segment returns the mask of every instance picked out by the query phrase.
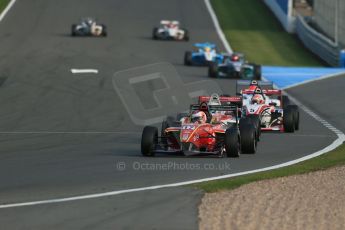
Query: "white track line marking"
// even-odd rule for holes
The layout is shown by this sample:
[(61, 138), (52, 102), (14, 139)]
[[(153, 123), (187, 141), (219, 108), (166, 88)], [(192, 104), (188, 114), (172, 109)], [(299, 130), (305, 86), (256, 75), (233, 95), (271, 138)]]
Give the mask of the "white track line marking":
[(160, 185), (129, 189), (123, 190), (112, 191), (103, 193), (98, 193), (86, 195), (69, 197), (64, 198), (44, 200), (28, 202), (5, 204), (0, 205), (0, 209), (13, 208), (17, 207), (32, 206), (46, 204), (62, 203), (63, 202), (83, 200), (90, 199), (99, 198), (137, 192), (167, 188), (175, 187), (210, 181), (229, 178), (244, 175), (266, 171), (280, 168), (288, 166), (310, 159), (321, 155), (330, 151), (334, 149), (340, 145), (345, 141), (345, 137), (343, 133), (342, 135), (338, 135), (338, 139), (337, 139), (330, 145), (321, 150), (314, 153), (301, 158), (276, 165), (259, 169), (242, 172), (220, 176), (201, 179), (169, 184)]
[[(43, 200), (37, 201), (16, 203), (6, 204), (1, 204), (0, 209), (13, 208), (17, 207), (32, 206), (46, 204), (50, 204), (89, 199), (99, 198), (124, 194), (143, 191), (153, 190), (189, 185), (197, 183), (229, 178), (244, 175), (266, 171), (270, 170), (277, 169), (295, 164), (303, 161), (308, 160), (321, 155), (333, 150), (342, 144), (345, 140), (345, 135), (341, 132), (301, 103), (297, 100), (292, 97), (290, 98), (306, 112), (313, 117), (318, 121), (329, 126), (338, 131), (336, 133), (338, 137), (333, 143), (323, 149), (316, 152), (300, 158), (290, 161), (276, 165), (259, 169), (242, 172), (220, 176), (188, 181), (181, 182), (169, 184), (158, 185), (145, 187), (122, 190), (113, 191), (102, 193), (98, 193), (86, 195), (76, 196), (63, 198)], [(205, 0), (206, 5), (209, 4), (209, 0)]]
[[(265, 76), (267, 77), (282, 76), (293, 77), (308, 76), (312, 76), (310, 77), (317, 75), (323, 75), (321, 74), (305, 73), (301, 72), (299, 73), (286, 73), (288, 74), (280, 73), (281, 74), (275, 73), (266, 73)], [(320, 78), (325, 79), (323, 78), (330, 75), (336, 75), (340, 74), (345, 73), (345, 69), (342, 71), (340, 71), (335, 73), (324, 75), (324, 77), (320, 77)], [(311, 80), (309, 79), (307, 80), (305, 81), (307, 81)], [(299, 84), (298, 82), (297, 84)]]
[(96, 69), (71, 69), (71, 71), (73, 74), (77, 74), (90, 73), (98, 74), (99, 71)]
[(0, 23), (6, 15), (15, 3), (17, 1), (15, 0), (11, 0), (6, 7), (2, 12), (0, 15)]
[(215, 13), (210, 2), (210, 0), (204, 0), (206, 7), (210, 15), (214, 25), (217, 33), (225, 48), (228, 53), (233, 53), (233, 51), (229, 43), (228, 43), (226, 38), (220, 26), (219, 22)]
[(62, 132), (56, 131), (30, 131), (0, 131), (0, 134), (7, 134), (5, 135), (12, 134), (141, 134), (141, 132), (126, 132), (104, 131), (76, 131), (68, 132), (60, 131)]
[(307, 80), (303, 82), (294, 84), (286, 87), (281, 88), (283, 89), (287, 89), (295, 87), (306, 84), (313, 82), (327, 79), (337, 77), (340, 75), (345, 74), (345, 70), (344, 68), (344, 72), (341, 72), (333, 74), (326, 75), (322, 77), (316, 78), (318, 79), (313, 79)]

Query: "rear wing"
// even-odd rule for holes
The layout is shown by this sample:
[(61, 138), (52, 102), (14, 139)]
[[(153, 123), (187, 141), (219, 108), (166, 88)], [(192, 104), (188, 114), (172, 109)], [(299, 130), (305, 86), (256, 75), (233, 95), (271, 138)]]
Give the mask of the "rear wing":
[[(280, 94), (281, 96), (282, 92), (281, 90), (272, 89), (268, 89), (266, 90), (264, 89), (260, 92), (264, 95), (270, 96), (275, 95), (279, 96)], [(257, 92), (254, 90), (242, 90), (242, 94), (254, 94)]]
[[(221, 104), (225, 104), (232, 105), (230, 104), (241, 105), (242, 103), (242, 97), (240, 96), (220, 96), (219, 99), (221, 103)], [(199, 104), (204, 103), (208, 103), (210, 101), (211, 97), (212, 96), (199, 96), (199, 101), (198, 99)]]
[(163, 20), (162, 21), (161, 19), (160, 24), (165, 25), (171, 24), (178, 25), (179, 25), (179, 22), (177, 21)]
[(216, 45), (211, 43), (195, 43), (194, 46), (198, 48), (202, 48), (209, 47), (212, 49), (216, 48)]
[[(256, 88), (255, 87), (256, 85), (252, 83), (255, 81), (246, 80), (238, 80), (236, 83), (236, 93), (237, 95), (242, 94), (242, 91), (246, 90), (252, 87)], [(274, 90), (273, 82), (269, 81), (256, 81), (255, 82), (263, 91), (266, 90)], [(253, 89), (252, 91), (254, 91)]]
[(190, 107), (190, 112), (192, 115), (193, 111), (202, 111), (206, 113), (209, 118), (211, 113), (212, 112), (232, 112), (234, 116), (235, 114), (236, 120), (237, 121), (238, 121), (239, 115), (239, 110), (237, 105), (208, 105), (205, 103), (201, 103), (203, 104), (192, 104)]

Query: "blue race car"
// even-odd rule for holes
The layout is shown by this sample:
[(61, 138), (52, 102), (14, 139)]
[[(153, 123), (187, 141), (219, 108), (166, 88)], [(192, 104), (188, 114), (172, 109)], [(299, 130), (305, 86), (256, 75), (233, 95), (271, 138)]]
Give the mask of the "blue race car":
[(217, 53), (216, 46), (215, 44), (209, 43), (195, 43), (194, 46), (196, 50), (192, 52), (190, 51), (186, 51), (185, 54), (184, 60), (184, 64), (188, 66), (195, 65), (207, 66), (211, 63), (222, 63), (224, 58), (222, 54)]

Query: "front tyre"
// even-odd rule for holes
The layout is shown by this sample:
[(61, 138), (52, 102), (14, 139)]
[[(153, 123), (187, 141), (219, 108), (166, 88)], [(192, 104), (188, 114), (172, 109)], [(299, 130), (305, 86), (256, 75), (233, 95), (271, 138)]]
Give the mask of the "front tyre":
[(150, 126), (146, 126), (143, 131), (142, 135), (141, 144), (141, 151), (143, 156), (153, 156), (155, 155), (154, 151), (157, 143), (158, 143), (158, 129), (155, 127)]

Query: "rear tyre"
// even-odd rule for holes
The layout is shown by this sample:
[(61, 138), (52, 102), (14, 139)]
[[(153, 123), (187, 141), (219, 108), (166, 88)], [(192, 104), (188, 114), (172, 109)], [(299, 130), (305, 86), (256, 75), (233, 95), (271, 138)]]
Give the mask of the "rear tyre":
[(72, 36), (76, 36), (77, 34), (76, 33), (76, 29), (77, 25), (75, 24), (74, 23), (71, 27), (71, 34)]
[(190, 38), (189, 31), (185, 29), (184, 32), (184, 38), (182, 38), (186, 41), (189, 41)]
[(290, 105), (289, 105), (284, 109), (283, 118), (283, 123), (285, 132), (292, 133), (295, 131), (295, 119), (294, 121), (295, 112), (294, 108)]
[(156, 26), (154, 29), (153, 27), (152, 38), (155, 40), (159, 39), (158, 38), (158, 29)]
[(217, 78), (218, 72), (218, 64), (214, 62), (213, 62), (211, 63), (210, 63), (209, 67), (208, 76), (211, 78)]
[(102, 36), (105, 37), (107, 36), (107, 29), (105, 25), (104, 24), (100, 25), (102, 26)]
[(190, 51), (186, 51), (185, 53), (184, 60), (184, 64), (188, 66), (192, 65), (192, 53)]
[(261, 67), (260, 65), (254, 65), (254, 76), (255, 80), (261, 80), (262, 76), (262, 72)]
[(256, 151), (257, 146), (256, 133), (255, 127), (251, 124), (248, 123), (241, 126), (240, 127), (241, 145), (241, 147), (242, 153), (249, 154), (254, 154)]
[(256, 131), (256, 138), (258, 142), (260, 140), (261, 132), (261, 123), (259, 115), (255, 114), (250, 114), (246, 116), (248, 117), (247, 118), (251, 120), (251, 121), (255, 127)]
[(295, 131), (299, 130), (299, 109), (297, 105), (291, 105), (289, 106), (293, 109), (294, 119), (294, 125)]
[(158, 129), (155, 127), (150, 126), (146, 126), (143, 131), (142, 135), (141, 144), (141, 151), (143, 156), (153, 156), (155, 155), (154, 151), (155, 147), (158, 142)]
[(232, 127), (228, 129), (227, 129), (225, 133), (224, 142), (225, 149), (227, 157), (239, 157), (240, 155), (240, 142), (239, 135), (237, 127)]

